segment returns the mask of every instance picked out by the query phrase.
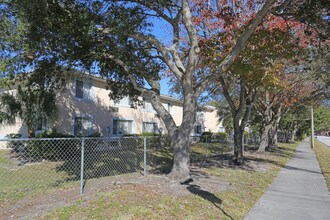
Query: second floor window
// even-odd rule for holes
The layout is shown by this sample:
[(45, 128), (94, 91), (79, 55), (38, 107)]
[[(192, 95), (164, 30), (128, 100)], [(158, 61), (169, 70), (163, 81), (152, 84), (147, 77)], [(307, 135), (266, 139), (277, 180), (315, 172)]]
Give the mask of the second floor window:
[(124, 97), (120, 100), (116, 102), (114, 102), (115, 107), (116, 106), (127, 107), (133, 107), (133, 103), (132, 99), (128, 96), (126, 97)]
[(168, 109), (167, 109), (170, 114), (174, 115), (174, 107), (172, 103), (168, 103)]
[(77, 80), (75, 80), (75, 97), (80, 99), (91, 100), (92, 100), (93, 92), (93, 83), (89, 81)]
[(149, 99), (145, 98), (143, 98), (143, 109), (147, 111), (154, 111), (154, 109)]

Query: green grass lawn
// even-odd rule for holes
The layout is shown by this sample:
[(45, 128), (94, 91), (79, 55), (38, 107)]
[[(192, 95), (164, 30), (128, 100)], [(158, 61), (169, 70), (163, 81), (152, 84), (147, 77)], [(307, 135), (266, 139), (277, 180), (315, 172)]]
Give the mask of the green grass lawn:
[(321, 169), (326, 180), (327, 186), (330, 191), (330, 148), (326, 146), (322, 143), (316, 140), (314, 150), (315, 152), (320, 165)]
[(22, 166), (18, 166), (16, 161), (10, 158), (11, 154), (10, 154), (9, 150), (0, 150), (0, 205), (3, 203), (9, 203), (14, 202), (22, 198), (43, 192), (46, 190), (62, 186), (63, 188), (63, 183), (70, 177), (65, 171), (61, 171), (57, 170), (57, 167), (61, 166), (62, 162), (47, 162), (33, 163)]
[[(248, 160), (260, 163), (264, 166), (268, 167), (267, 171), (260, 169), (253, 170), (237, 168), (227, 168), (211, 166), (207, 168), (208, 172), (228, 182), (230, 186), (227, 190), (213, 194), (206, 192), (202, 195), (192, 194), (185, 196), (180, 196), (166, 195), (150, 190), (147, 185), (127, 185), (108, 191), (102, 191), (98, 193), (92, 198), (87, 199), (83, 198), (68, 206), (57, 209), (54, 211), (45, 215), (42, 219), (242, 219), (263, 193), (295, 151), (296, 144), (280, 144), (280, 147), (275, 152), (262, 154), (252, 153), (247, 154)], [(193, 145), (192, 150), (196, 147), (199, 151), (197, 155), (203, 155), (205, 151)]]

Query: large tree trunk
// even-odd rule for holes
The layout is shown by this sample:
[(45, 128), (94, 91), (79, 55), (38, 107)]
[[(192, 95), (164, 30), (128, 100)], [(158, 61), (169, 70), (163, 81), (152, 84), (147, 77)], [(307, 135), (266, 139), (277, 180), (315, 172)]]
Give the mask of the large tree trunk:
[(34, 124), (32, 123), (26, 123), (28, 133), (28, 137), (31, 138), (35, 138), (35, 131)]
[(177, 180), (184, 180), (189, 178), (190, 174), (190, 169), (189, 144), (189, 134), (186, 134), (181, 132), (176, 135), (176, 137), (172, 138), (172, 144), (174, 152), (173, 161), (173, 167), (170, 174), (169, 175), (170, 178)]
[(260, 135), (260, 143), (258, 149), (259, 152), (264, 152), (266, 149), (268, 145), (268, 140), (269, 132), (271, 128), (271, 126), (269, 123), (268, 125), (264, 125), (261, 130)]
[(235, 162), (237, 165), (241, 165), (244, 161), (244, 145), (243, 136), (244, 128), (242, 128), (238, 119), (234, 120), (234, 158)]
[(276, 147), (277, 143), (277, 128), (272, 128), (271, 130), (270, 128), (268, 139), (268, 150), (269, 150)]
[(184, 87), (183, 92), (184, 90), (185, 98), (183, 104), (183, 117), (181, 125), (178, 127), (174, 133), (172, 131), (170, 134), (172, 139), (173, 153), (174, 153), (173, 158), (173, 167), (169, 176), (170, 178), (181, 181), (190, 178), (190, 169), (189, 146), (189, 142), (190, 134), (193, 129), (195, 123), (197, 103), (196, 105), (197, 95), (193, 92), (193, 88), (187, 83)]
[(295, 141), (295, 138), (297, 130), (297, 125), (294, 125), (291, 135), (291, 137), (290, 141), (293, 142)]
[(35, 137), (35, 133), (34, 129), (29, 129), (28, 132), (28, 137), (30, 138), (34, 138)]
[(269, 150), (276, 147), (277, 145), (277, 137), (279, 122), (281, 118), (280, 115), (280, 110), (276, 115), (276, 117), (269, 132), (268, 141), (268, 150)]

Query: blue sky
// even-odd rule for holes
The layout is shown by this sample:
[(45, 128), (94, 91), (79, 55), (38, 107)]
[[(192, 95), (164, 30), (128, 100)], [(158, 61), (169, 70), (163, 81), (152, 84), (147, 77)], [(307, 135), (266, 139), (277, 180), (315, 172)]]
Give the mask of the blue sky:
[(169, 95), (169, 88), (168, 84), (169, 80), (168, 78), (165, 78), (160, 81), (161, 89), (161, 94)]
[[(171, 29), (169, 25), (163, 20), (158, 18), (153, 18), (153, 19), (149, 21), (154, 24), (154, 28), (153, 26), (152, 29), (151, 34), (152, 34), (157, 37), (157, 39), (161, 41), (163, 44), (168, 45), (170, 44), (172, 40)], [(164, 77), (163, 78), (160, 82), (161, 86), (161, 94), (169, 95), (169, 87), (168, 82), (169, 84), (169, 79)]]

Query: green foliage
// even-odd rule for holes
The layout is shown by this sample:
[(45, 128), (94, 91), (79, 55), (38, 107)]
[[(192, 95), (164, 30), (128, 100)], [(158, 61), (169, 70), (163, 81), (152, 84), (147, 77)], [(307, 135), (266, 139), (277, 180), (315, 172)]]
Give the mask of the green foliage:
[[(5, 4), (3, 11), (9, 14), (3, 18), (9, 21), (8, 25), (3, 24), (3, 29), (10, 34), (12, 29), (19, 30), (17, 22), (10, 22), (9, 17), (22, 24), (25, 28), (21, 32), (19, 40), (24, 41), (20, 44), (24, 46), (24, 59), (17, 59), (12, 66), (25, 63), (33, 67), (43, 62), (56, 63), (76, 69), (87, 71), (93, 74), (99, 74), (108, 79), (108, 88), (111, 89), (110, 95), (113, 100), (118, 100), (125, 96), (130, 95), (133, 100), (137, 102), (137, 96), (141, 94), (134, 89), (131, 81), (128, 76), (127, 71), (134, 76), (138, 85), (143, 86), (148, 79), (158, 80), (160, 70), (164, 68), (157, 59), (150, 56), (150, 52), (154, 49), (149, 43), (145, 43), (132, 39), (129, 35), (137, 33), (143, 33), (150, 25), (142, 8), (136, 4), (128, 4), (115, 1), (96, 1), (92, 3), (88, 1), (66, 1), (38, 0), (31, 2), (27, 0), (18, 1), (9, 0), (10, 4)], [(127, 67), (125, 71), (113, 58), (117, 58), (125, 63)], [(7, 35), (3, 37), (8, 41), (11, 36)], [(159, 7), (166, 7), (162, 3)], [(16, 52), (20, 49), (12, 49)]]
[(160, 134), (159, 133), (149, 132), (144, 132), (138, 135), (139, 136), (159, 136)]
[(72, 135), (57, 132), (57, 130), (55, 129), (51, 130), (53, 131), (48, 132), (44, 132), (37, 134), (36, 133), (36, 138), (71, 138), (75, 137)]
[(10, 139), (18, 139), (22, 137), (22, 134), (10, 133), (11, 134), (7, 134), (5, 137), (5, 138)]
[(25, 79), (16, 79), (15, 84), (14, 91), (12, 92), (7, 91), (0, 95), (0, 109), (2, 110), (0, 113), (0, 124), (14, 124), (16, 121), (16, 117), (20, 118), (27, 127), (30, 137), (34, 137), (35, 124), (39, 118), (46, 117), (50, 119), (54, 119), (56, 115), (57, 110), (55, 96), (56, 97), (55, 93), (56, 85), (57, 81), (55, 76), (48, 78), (48, 74), (45, 73), (39, 69), (33, 73), (29, 74)]
[(213, 141), (220, 142), (226, 142), (228, 137), (228, 133), (224, 132), (217, 132), (219, 133), (214, 133), (213, 136)]
[(202, 133), (200, 138), (201, 142), (207, 143), (211, 143), (213, 135), (213, 133), (211, 132), (204, 132)]
[(321, 107), (316, 109), (315, 109), (314, 113), (314, 117), (315, 131), (330, 130), (330, 107)]

